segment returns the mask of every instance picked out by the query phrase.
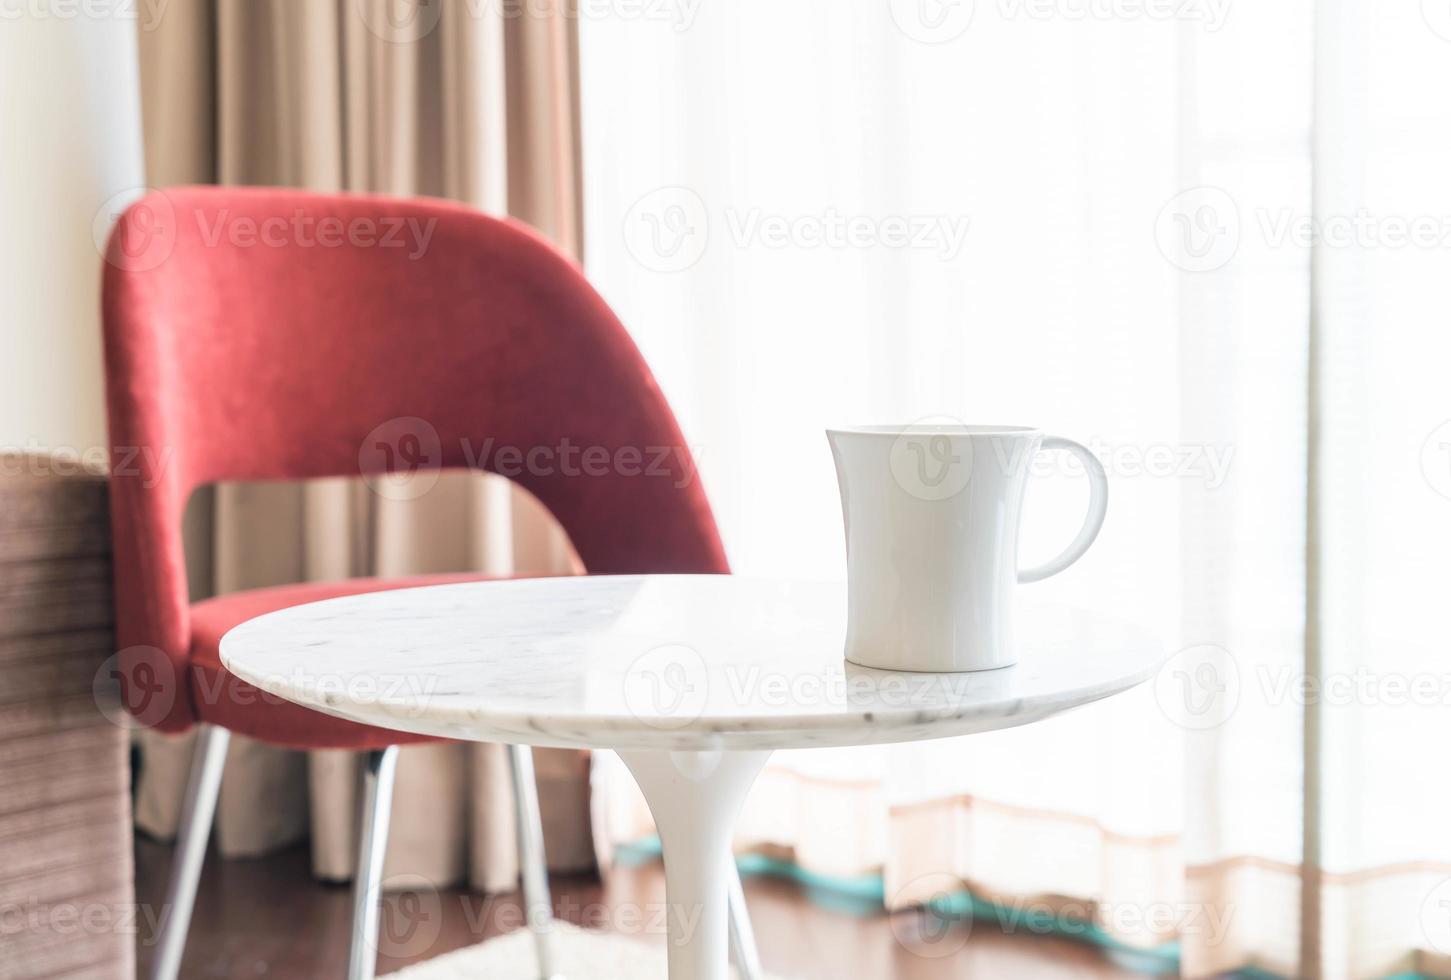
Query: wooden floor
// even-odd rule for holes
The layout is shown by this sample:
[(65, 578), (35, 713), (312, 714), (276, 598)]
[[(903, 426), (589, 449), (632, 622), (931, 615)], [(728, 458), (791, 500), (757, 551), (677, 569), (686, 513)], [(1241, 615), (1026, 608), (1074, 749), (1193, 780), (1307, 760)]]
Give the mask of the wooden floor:
[[(1107, 961), (1095, 948), (1066, 938), (1006, 934), (982, 924), (951, 923), (925, 943), (916, 935), (923, 924), (915, 914), (892, 916), (844, 901), (813, 900), (795, 883), (757, 876), (746, 881), (747, 897), (765, 968), (780, 977), (802, 980), (954, 980), (967, 977), (1048, 980), (1143, 977)], [(345, 977), (351, 911), (349, 889), (320, 883), (311, 878), (307, 851), (299, 847), (264, 859), (224, 861), (209, 855), (186, 949), (182, 978), (326, 980)], [(521, 916), (517, 895), (485, 897), (457, 891), (392, 896), (385, 903), (379, 961), (379, 974), (518, 928)], [(605, 884), (586, 878), (557, 878), (551, 883), (557, 915), (582, 926), (638, 934), (643, 941), (664, 943), (656, 921), (664, 899), (663, 875), (657, 861), (612, 870)], [(137, 845), (137, 893), (144, 912), (162, 907), (171, 852), (168, 846), (140, 840)], [(140, 921), (139, 977), (146, 977), (155, 933), (144, 914)]]

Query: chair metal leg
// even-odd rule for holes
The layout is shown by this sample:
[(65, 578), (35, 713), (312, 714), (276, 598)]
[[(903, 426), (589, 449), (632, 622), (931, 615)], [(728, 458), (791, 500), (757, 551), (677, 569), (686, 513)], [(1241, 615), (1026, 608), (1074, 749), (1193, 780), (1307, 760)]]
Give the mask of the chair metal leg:
[(164, 924), (159, 935), (150, 973), (152, 980), (177, 980), (200, 875), (216, 807), (230, 734), (226, 729), (211, 725), (199, 727), (183, 804), (166, 899)]
[(372, 980), (375, 974), (378, 940), (381, 875), (388, 834), (398, 747), (391, 746), (385, 749), (367, 752), (363, 757), (363, 785), (358, 858), (355, 872), (353, 922), (348, 971), (349, 980)]
[(739, 871), (733, 865), (732, 872), (728, 877), (729, 897), (728, 935), (731, 960), (735, 964), (738, 980), (758, 980), (762, 973), (755, 939), (749, 916)]
[(555, 967), (552, 905), (548, 882), (541, 818), (531, 748), (525, 745), (510, 745), (509, 755), (516, 810), (516, 826), (522, 886), (528, 925), (534, 937), (538, 971), (541, 980), (562, 980)]

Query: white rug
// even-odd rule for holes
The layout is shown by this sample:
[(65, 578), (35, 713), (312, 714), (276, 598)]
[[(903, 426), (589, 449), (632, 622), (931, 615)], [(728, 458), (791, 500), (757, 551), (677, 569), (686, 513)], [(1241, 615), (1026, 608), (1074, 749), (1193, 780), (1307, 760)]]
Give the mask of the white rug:
[[(566, 923), (556, 922), (555, 948), (560, 972), (569, 980), (667, 980), (666, 952), (662, 944), (608, 933), (582, 930)], [(538, 980), (532, 936), (521, 929), (484, 943), (452, 952), (387, 975), (388, 980)]]

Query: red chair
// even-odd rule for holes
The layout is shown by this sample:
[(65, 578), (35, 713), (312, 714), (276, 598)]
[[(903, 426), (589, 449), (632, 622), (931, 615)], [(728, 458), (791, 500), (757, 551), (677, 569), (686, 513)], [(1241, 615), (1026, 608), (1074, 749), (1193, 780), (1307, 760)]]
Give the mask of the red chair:
[[(622, 325), (574, 266), (529, 229), (449, 203), (263, 189), (183, 188), (149, 194), (122, 215), (109, 243), (103, 293), (119, 658), (124, 697), (141, 722), (171, 733), (201, 725), (167, 898), (172, 912), (159, 943), (151, 976), (171, 980), (177, 974), (231, 731), (294, 748), (350, 748), (366, 752), (350, 978), (373, 976), (379, 882), (397, 746), (420, 736), (361, 726), (262, 695), (221, 667), (217, 644), (228, 628), (263, 612), (336, 595), (481, 576), (438, 576), (283, 586), (190, 603), (184, 571), (180, 517), (193, 490), (217, 482), (373, 475), (399, 465), (500, 471), (531, 491), (560, 522), (590, 573), (728, 572), (717, 530), (671, 411)], [(549, 903), (530, 751), (512, 746), (524, 889), (545, 977), (554, 973), (548, 945)], [(743, 909), (734, 915), (742, 968), (755, 966)], [(567, 447), (601, 458), (630, 464), (583, 466)]]

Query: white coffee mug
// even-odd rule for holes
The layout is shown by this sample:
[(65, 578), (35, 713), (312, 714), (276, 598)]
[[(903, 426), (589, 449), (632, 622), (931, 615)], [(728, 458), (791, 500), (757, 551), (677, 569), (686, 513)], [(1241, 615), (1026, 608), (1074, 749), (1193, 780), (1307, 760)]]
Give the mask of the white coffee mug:
[[(943, 425), (845, 427), (826, 430), (836, 466), (842, 500), (848, 563), (848, 614), (846, 660), (863, 666), (896, 670), (943, 672), (993, 669), (1014, 664), (1013, 595), (1016, 583), (1039, 581), (1065, 569), (1085, 553), (1103, 525), (1107, 504), (1107, 479), (1100, 461), (1082, 444), (1026, 427)], [(1080, 458), (1088, 474), (1091, 492), (1087, 517), (1075, 540), (1058, 557), (1033, 569), (1017, 569), (1018, 528), (1031, 465), (1039, 450), (1065, 450)]]

